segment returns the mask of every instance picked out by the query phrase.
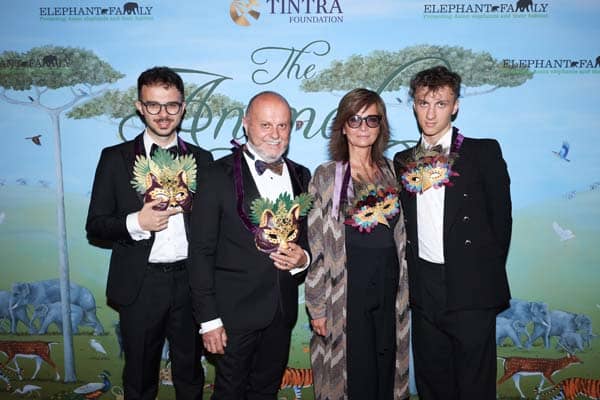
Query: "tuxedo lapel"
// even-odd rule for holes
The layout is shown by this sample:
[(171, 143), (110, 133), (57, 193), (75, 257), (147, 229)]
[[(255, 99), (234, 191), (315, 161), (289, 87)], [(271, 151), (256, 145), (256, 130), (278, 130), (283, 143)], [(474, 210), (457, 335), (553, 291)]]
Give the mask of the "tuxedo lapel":
[(285, 160), (289, 173), (291, 181), (293, 191), (293, 195), (296, 196), (304, 192), (303, 185), (301, 181), (299, 176), (299, 172), (296, 168), (295, 165), (286, 158), (285, 159)]
[[(463, 175), (468, 172), (463, 170), (462, 168), (465, 164), (463, 159), (464, 157), (463, 147), (461, 146), (458, 153), (458, 157), (452, 165), (452, 170), (460, 175), (449, 178), (453, 186), (445, 186), (444, 209), (444, 236), (446, 237), (449, 231), (464, 200), (463, 197), (467, 195), (464, 186), (465, 179)], [(457, 130), (455, 129), (452, 136), (452, 143), (456, 142)]]
[[(143, 132), (135, 137), (133, 141), (133, 147), (128, 149), (123, 155), (125, 159), (125, 164), (127, 167), (127, 173), (129, 177), (129, 181), (132, 181), (134, 178), (134, 166), (136, 159), (138, 155), (145, 155), (144, 143), (143, 138)], [(144, 203), (144, 195), (136, 191), (135, 192), (142, 206)], [(132, 186), (131, 190), (135, 190)]]
[(257, 187), (250, 170), (248, 164), (242, 154), (241, 157), (241, 162), (242, 176), (244, 196), (244, 200), (243, 204), (247, 214), (250, 215), (251, 207), (252, 202), (257, 198), (261, 197)]

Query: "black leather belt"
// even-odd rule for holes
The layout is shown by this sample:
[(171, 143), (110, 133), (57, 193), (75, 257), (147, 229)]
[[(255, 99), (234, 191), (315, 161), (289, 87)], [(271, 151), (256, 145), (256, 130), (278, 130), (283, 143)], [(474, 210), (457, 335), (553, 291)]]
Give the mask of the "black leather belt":
[(175, 261), (177, 262), (167, 263), (148, 263), (149, 269), (153, 270), (167, 273), (172, 272), (183, 270), (186, 268), (186, 260)]

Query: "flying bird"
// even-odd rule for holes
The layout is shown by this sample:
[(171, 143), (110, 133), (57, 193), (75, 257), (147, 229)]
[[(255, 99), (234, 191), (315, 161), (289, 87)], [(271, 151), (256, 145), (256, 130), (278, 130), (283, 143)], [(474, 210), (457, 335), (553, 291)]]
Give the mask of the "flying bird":
[(569, 143), (565, 141), (563, 141), (562, 145), (559, 151), (552, 151), (553, 153), (561, 159), (566, 160), (564, 161), (570, 162), (570, 160), (566, 158), (568, 154), (570, 147)]
[(107, 353), (102, 344), (95, 339), (90, 339), (89, 343), (92, 348), (93, 349), (98, 353), (105, 355), (107, 355)]
[(27, 137), (24, 139), (29, 140), (30, 140), (35, 144), (39, 146), (41, 146), (41, 142), (40, 137), (43, 135), (39, 134), (31, 137)]
[(574, 238), (575, 236), (571, 230), (563, 228), (555, 221), (554, 221), (552, 225), (553, 229), (560, 239), (560, 241), (565, 241)]
[(21, 388), (16, 389), (12, 394), (28, 395), (28, 397), (32, 395), (33, 394), (37, 395), (39, 398), (39, 392), (42, 388), (40, 386), (32, 385), (27, 384)]

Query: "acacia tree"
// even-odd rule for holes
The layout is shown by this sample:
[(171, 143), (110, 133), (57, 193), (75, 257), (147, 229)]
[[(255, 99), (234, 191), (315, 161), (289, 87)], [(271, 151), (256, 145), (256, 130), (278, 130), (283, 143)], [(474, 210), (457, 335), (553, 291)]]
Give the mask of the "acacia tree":
[[(178, 72), (191, 72), (209, 75), (212, 79), (208, 82), (201, 85), (190, 83), (185, 83), (186, 103), (186, 112), (183, 119), (189, 121), (191, 126), (187, 128), (182, 127), (182, 131), (191, 133), (193, 141), (198, 145), (197, 132), (210, 124), (214, 117), (220, 117), (220, 121), (215, 131), (219, 129), (225, 119), (233, 118), (237, 113), (238, 121), (232, 132), (237, 131), (240, 127), (244, 109), (244, 104), (225, 95), (213, 92), (222, 81), (230, 78), (205, 72), (173, 68)], [(109, 121), (119, 121), (119, 135), (122, 140), (126, 140), (123, 130), (126, 123), (131, 121), (135, 127), (137, 113), (134, 104), (138, 97), (137, 87), (131, 87), (124, 90), (118, 90), (114, 89), (108, 90), (102, 95), (88, 101), (76, 107), (67, 113), (67, 117), (77, 119), (107, 117)], [(204, 122), (202, 126), (198, 126), (201, 118)]]
[(488, 93), (503, 87), (514, 87), (519, 86), (533, 77), (533, 72), (525, 68), (511, 68), (504, 66), (503, 62), (496, 60), (487, 52), (476, 52), (457, 46), (446, 46), (418, 45), (405, 48), (396, 52), (377, 50), (366, 56), (358, 55), (353, 55), (344, 61), (335, 60), (331, 63), (330, 67), (320, 72), (313, 78), (304, 80), (301, 85), (301, 89), (308, 92), (329, 91), (346, 91), (358, 87), (367, 87), (379, 92), (399, 90), (403, 87), (408, 87), (411, 77), (421, 70), (440, 64), (444, 64), (452, 70), (460, 74), (462, 78), (463, 96), (469, 96)]
[[(70, 312), (70, 289), (69, 266), (65, 213), (60, 120), (62, 113), (82, 101), (99, 95), (106, 89), (106, 85), (114, 82), (124, 76), (96, 56), (93, 52), (79, 48), (53, 46), (49, 45), (30, 49), (26, 52), (4, 51), (0, 56), (0, 98), (8, 103), (28, 107), (45, 112), (50, 117), (54, 139), (54, 153), (57, 187), (56, 191), (60, 290), (61, 296), (64, 348), (65, 382), (73, 382), (77, 380), (75, 370)], [(42, 102), (44, 94), (56, 92), (64, 95), (65, 101), (62, 105), (51, 106)]]

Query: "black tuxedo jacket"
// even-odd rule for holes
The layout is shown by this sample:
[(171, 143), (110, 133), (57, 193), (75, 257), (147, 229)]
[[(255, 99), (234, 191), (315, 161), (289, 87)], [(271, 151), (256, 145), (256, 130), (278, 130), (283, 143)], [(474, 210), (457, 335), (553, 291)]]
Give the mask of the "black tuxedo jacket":
[[(130, 183), (133, 178), (133, 171), (136, 155), (145, 154), (142, 133), (132, 140), (103, 149), (96, 171), (86, 225), (87, 236), (92, 240), (110, 241), (112, 248), (106, 293), (110, 303), (118, 306), (131, 304), (136, 298), (141, 287), (154, 238), (154, 234), (147, 240), (136, 241), (131, 238), (126, 227), (126, 219), (129, 214), (140, 210), (143, 205), (143, 196), (137, 193)], [(207, 167), (212, 160), (212, 156), (209, 152), (184, 141), (187, 152), (193, 155), (196, 160), (198, 173)], [(190, 216), (185, 213), (186, 231)]]
[[(271, 322), (278, 307), (291, 328), (296, 323), (298, 304), (298, 285), (304, 277), (303, 273), (294, 276), (290, 272), (277, 269), (266, 253), (261, 252), (255, 247), (254, 236), (244, 225), (237, 210), (237, 201), (234, 180), (234, 161), (237, 150), (233, 154), (217, 160), (201, 175), (192, 213), (190, 250), (191, 260), (190, 275), (194, 315), (198, 324), (218, 318), (222, 320), (225, 329), (250, 330), (265, 328)], [(243, 207), (249, 217), (252, 200), (261, 197), (243, 156), (239, 154), (241, 165), (244, 198)], [(310, 175), (308, 168), (285, 159), (291, 178), (294, 195), (307, 191)], [(303, 249), (308, 249), (306, 218), (301, 221), (301, 233), (298, 243)]]
[[(453, 170), (460, 175), (451, 178), (452, 185), (445, 188), (443, 233), (444, 237), (444, 256), (446, 268), (447, 310), (492, 308), (502, 309), (508, 306), (510, 295), (505, 266), (510, 242), (512, 226), (510, 187), (510, 179), (497, 141), (490, 139), (476, 139), (464, 138), (458, 158), (453, 165)], [(400, 194), (404, 214), (407, 233), (407, 247), (406, 254), (409, 276), (411, 306), (420, 307), (420, 292), (419, 271), (417, 267), (418, 249), (417, 224), (417, 206), (416, 195), (404, 190)], [(402, 175), (404, 162), (413, 155), (414, 147), (396, 154), (393, 159), (398, 178)], [(452, 142), (454, 143), (458, 131), (454, 128)]]

